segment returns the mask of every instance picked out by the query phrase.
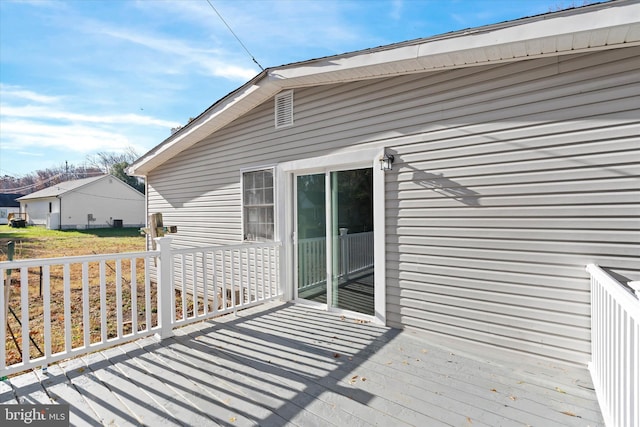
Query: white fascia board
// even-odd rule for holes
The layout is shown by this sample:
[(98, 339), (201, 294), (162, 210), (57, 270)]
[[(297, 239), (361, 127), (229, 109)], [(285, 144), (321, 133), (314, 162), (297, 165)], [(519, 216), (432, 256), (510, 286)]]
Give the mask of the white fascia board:
[[(523, 57), (531, 58), (542, 55), (568, 53), (605, 46), (612, 48), (615, 43), (625, 46), (639, 43), (638, 34), (640, 27), (640, 4), (636, 3), (620, 5), (613, 4), (609, 7), (589, 12), (556, 16), (494, 29), (487, 28), (474, 30), (407, 46), (393, 47), (387, 50), (377, 50), (321, 59), (301, 64), (282, 67), (270, 73), (275, 77), (287, 81), (287, 87), (302, 86), (308, 78), (317, 83), (328, 83), (349, 81), (349, 74), (352, 79), (373, 78), (394, 74), (409, 73), (516, 59)], [(581, 37), (601, 39), (597, 45), (579, 46), (578, 41)], [(612, 36), (620, 32), (627, 33), (624, 40)], [(612, 35), (603, 38), (602, 31)], [(591, 37), (597, 34), (601, 37)], [(567, 44), (567, 38), (572, 42)], [(485, 62), (478, 61), (485, 58)]]
[[(412, 61), (416, 62), (419, 52), (419, 45), (412, 45), (386, 50), (360, 53), (338, 57), (330, 57), (312, 61), (294, 66), (285, 66), (270, 73), (273, 77), (291, 82), (295, 81), (302, 78), (307, 78), (315, 75), (319, 76), (323, 75), (330, 76), (338, 72), (344, 72), (345, 70), (375, 67), (382, 64), (399, 63), (404, 63), (407, 61)], [(374, 72), (369, 72), (369, 74), (377, 74)]]
[[(628, 45), (639, 42), (638, 37), (633, 35), (640, 26), (640, 4), (633, 4), (625, 7), (613, 7), (583, 14), (563, 16), (552, 19), (538, 21), (520, 26), (509, 27), (492, 32), (472, 34), (465, 37), (453, 39), (447, 39), (432, 43), (426, 43), (419, 46), (420, 50), (419, 56), (422, 64), (428, 65), (430, 57), (438, 55), (449, 55), (455, 52), (462, 53), (480, 49), (495, 49), (508, 50), (512, 47), (525, 46), (524, 50), (521, 54), (528, 57), (534, 57), (541, 54), (558, 53), (573, 53), (577, 51), (592, 48), (596, 48), (607, 45), (613, 48), (607, 34), (617, 31), (627, 31), (628, 36), (620, 45)], [(555, 43), (564, 38), (570, 38), (574, 43)], [(583, 46), (579, 45), (579, 39), (585, 39), (592, 42)], [(516, 59), (517, 55), (512, 58), (500, 58), (504, 59)], [(553, 51), (544, 51), (553, 47)]]

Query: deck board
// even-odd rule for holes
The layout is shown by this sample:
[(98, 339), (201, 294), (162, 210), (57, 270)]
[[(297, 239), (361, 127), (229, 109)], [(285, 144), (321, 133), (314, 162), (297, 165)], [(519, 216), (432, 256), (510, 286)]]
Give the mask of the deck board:
[(70, 423), (75, 426), (88, 426), (95, 425), (96, 413), (91, 407), (88, 402), (69, 381), (65, 375), (61, 367), (57, 365), (53, 365), (48, 368), (50, 374), (41, 376), (42, 382), (47, 391), (47, 393), (54, 402), (59, 403), (70, 404)]
[(0, 403), (70, 403), (72, 425), (303, 426), (435, 426), (444, 425), (467, 426), (593, 426), (604, 425), (587, 370), (549, 364), (512, 366), (485, 359), (480, 355), (459, 354), (426, 342), (408, 332), (387, 328), (302, 306), (274, 303), (174, 330), (175, 336), (160, 342), (153, 336), (49, 367), (47, 375), (34, 370), (0, 383)]
[[(162, 404), (164, 408), (174, 415), (178, 419), (189, 425), (205, 425), (213, 423), (217, 424), (219, 420), (215, 414), (220, 412), (221, 406), (211, 399), (204, 391), (200, 389), (188, 378), (174, 367), (169, 365), (158, 355), (152, 351), (160, 346), (151, 339), (147, 339), (140, 342), (131, 344), (121, 349), (125, 353), (134, 357), (129, 363), (130, 365), (125, 372), (139, 383), (144, 383), (149, 393), (159, 395), (155, 399)], [(129, 348), (129, 346), (136, 346), (139, 348)]]

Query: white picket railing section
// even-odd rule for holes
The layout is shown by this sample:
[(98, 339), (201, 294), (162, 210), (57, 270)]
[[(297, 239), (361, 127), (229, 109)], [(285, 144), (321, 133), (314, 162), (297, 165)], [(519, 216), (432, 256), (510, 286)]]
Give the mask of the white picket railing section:
[[(0, 377), (37, 367), (43, 367), (60, 360), (77, 356), (154, 334), (162, 338), (170, 337), (174, 327), (210, 318), (280, 297), (279, 278), (279, 260), (280, 248), (278, 243), (252, 244), (171, 250), (171, 236), (157, 239), (158, 251), (0, 262), (0, 318), (4, 327), (0, 329), (0, 365)], [(8, 304), (12, 294), (19, 295), (19, 304)]]
[[(364, 232), (363, 233), (343, 234), (336, 236), (336, 243), (338, 250), (338, 270), (336, 275), (341, 279), (348, 280), (350, 276), (373, 267), (374, 263), (374, 232)], [(298, 287), (299, 291), (317, 286), (326, 282), (327, 274), (326, 261), (327, 257), (326, 250), (326, 237), (302, 239), (298, 240)]]
[(173, 304), (180, 309), (173, 312), (172, 325), (178, 326), (223, 314), (265, 302), (281, 296), (278, 277), (280, 243), (264, 243), (262, 244), (247, 244), (181, 249), (172, 251), (174, 267), (173, 286), (179, 292), (171, 295), (179, 295), (181, 299)]
[(298, 244), (298, 289), (301, 290), (311, 288), (326, 283), (327, 272), (326, 261), (326, 237), (321, 237), (317, 238), (299, 239)]
[(338, 276), (348, 281), (349, 276), (373, 267), (374, 263), (374, 233), (372, 231), (362, 233), (346, 234), (338, 236), (340, 259), (340, 268)]
[(596, 265), (591, 264), (586, 267), (591, 277), (591, 326), (592, 359), (589, 368), (606, 425), (612, 427), (640, 427), (640, 302), (634, 294), (628, 291), (613, 277)]
[[(151, 252), (24, 260), (0, 263), (0, 282), (4, 291), (0, 293), (0, 310), (2, 321), (0, 332), (0, 376), (6, 375), (101, 349), (122, 342), (152, 334), (155, 326), (152, 321), (153, 307), (152, 296), (155, 286), (151, 282), (149, 272), (155, 253)], [(20, 362), (7, 365), (7, 351), (16, 355)], [(19, 297), (19, 304), (10, 305), (8, 299), (14, 291)], [(116, 311), (116, 321), (108, 320), (108, 312)], [(59, 306), (55, 312), (64, 314), (52, 315), (52, 304)], [(53, 334), (57, 335), (55, 342), (63, 345), (52, 343)], [(13, 324), (15, 328), (8, 327), (9, 320)], [(13, 269), (11, 276), (6, 273)]]

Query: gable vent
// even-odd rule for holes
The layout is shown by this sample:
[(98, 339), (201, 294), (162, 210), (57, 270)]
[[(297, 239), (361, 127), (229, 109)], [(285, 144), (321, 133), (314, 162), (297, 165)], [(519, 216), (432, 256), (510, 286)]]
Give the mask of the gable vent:
[(276, 95), (275, 100), (275, 128), (278, 128), (293, 125), (293, 91), (291, 90)]

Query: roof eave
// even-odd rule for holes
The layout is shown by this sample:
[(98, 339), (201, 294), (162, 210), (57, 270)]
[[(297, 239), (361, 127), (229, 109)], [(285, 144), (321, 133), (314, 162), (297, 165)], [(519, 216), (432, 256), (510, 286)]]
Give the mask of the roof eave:
[(144, 176), (167, 160), (231, 122), (284, 89), (347, 82), (407, 74), (498, 63), (640, 45), (640, 5), (636, 2), (612, 2), (585, 9), (527, 19), (524, 23), (513, 21), (513, 25), (501, 24), (405, 43), (302, 62), (268, 69), (214, 105), (185, 127), (136, 161), (128, 170), (131, 175)]
[(127, 174), (135, 176), (143, 176), (173, 156), (199, 141), (268, 99), (282, 89), (275, 81), (266, 74), (267, 70), (259, 75), (261, 79), (256, 78), (244, 85), (221, 100), (205, 111), (186, 126), (175, 133), (135, 162), (127, 170)]

